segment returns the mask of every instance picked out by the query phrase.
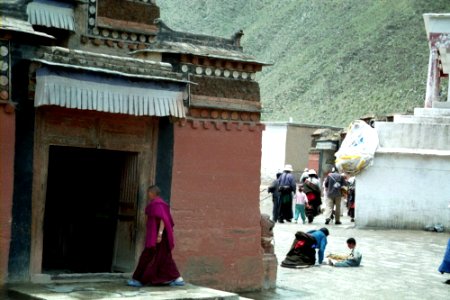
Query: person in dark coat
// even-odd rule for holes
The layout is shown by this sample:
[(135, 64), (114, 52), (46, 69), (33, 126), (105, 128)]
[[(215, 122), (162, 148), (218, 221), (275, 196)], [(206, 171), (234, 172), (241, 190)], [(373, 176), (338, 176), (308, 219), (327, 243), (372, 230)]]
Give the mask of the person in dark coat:
[(328, 174), (325, 180), (324, 185), (325, 185), (327, 198), (326, 199), (326, 208), (325, 213), (326, 219), (325, 224), (328, 225), (333, 218), (334, 215), (336, 225), (341, 225), (340, 219), (340, 215), (342, 195), (342, 188), (346, 185), (345, 178), (340, 174), (338, 172), (336, 168), (333, 168), (332, 172)]
[(280, 210), (280, 196), (278, 180), (282, 173), (278, 172), (276, 175), (276, 178), (268, 188), (268, 193), (272, 193), (273, 210), (272, 211), (272, 219), (275, 223), (277, 221), (279, 216)]
[(284, 169), (283, 173), (281, 175), (278, 180), (280, 196), (280, 213), (278, 219), (280, 223), (284, 223), (284, 220), (291, 222), (293, 215), (293, 206), (292, 204), (293, 194), (296, 190), (296, 184), (295, 179), (292, 173), (293, 169), (292, 165), (287, 164)]
[(355, 214), (355, 178), (353, 177), (349, 179), (348, 184), (347, 204), (348, 211), (348, 215), (351, 219), (351, 222), (354, 222)]
[(312, 168), (309, 172), (309, 177), (305, 181), (303, 186), (304, 192), (306, 195), (308, 200), (308, 204), (306, 206), (306, 215), (308, 219), (308, 223), (312, 223), (314, 219), (320, 212), (320, 205), (322, 204), (321, 195), (320, 182), (316, 172)]
[(289, 251), (286, 256), (285, 261), (284, 259), (280, 266), (287, 268), (299, 268), (311, 266), (315, 264), (316, 260), (316, 249), (318, 249), (318, 261), (320, 265), (323, 261), (324, 257), (324, 253), (327, 243), (327, 237), (329, 234), (328, 228), (322, 228), (319, 230), (311, 230), (306, 233), (301, 231), (296, 232), (294, 241)]

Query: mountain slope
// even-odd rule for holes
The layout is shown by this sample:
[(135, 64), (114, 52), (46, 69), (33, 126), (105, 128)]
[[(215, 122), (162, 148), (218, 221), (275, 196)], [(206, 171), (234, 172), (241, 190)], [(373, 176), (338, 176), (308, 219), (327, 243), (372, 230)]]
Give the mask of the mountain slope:
[(450, 12), (450, 0), (314, 0), (285, 0), (281, 1), (259, 0), (165, 0), (159, 2), (162, 18), (172, 29), (229, 37), (238, 29), (243, 29), (245, 34), (242, 41), (245, 52), (255, 55), (258, 59), (274, 63), (274, 66), (268, 67), (258, 76), (264, 108), (263, 120), (287, 120), (291, 116), (297, 122), (344, 126), (363, 115), (411, 111), (415, 107), (423, 105), (428, 63), (428, 47), (422, 14), (429, 12)]

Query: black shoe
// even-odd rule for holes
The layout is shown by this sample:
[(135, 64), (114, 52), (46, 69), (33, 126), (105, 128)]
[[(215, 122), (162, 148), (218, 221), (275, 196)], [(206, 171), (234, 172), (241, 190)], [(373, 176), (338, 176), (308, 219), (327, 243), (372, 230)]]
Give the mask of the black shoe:
[(446, 284), (450, 284), (450, 279), (449, 279), (444, 282)]
[(283, 220), (279, 220), (278, 223), (284, 223), (284, 221)]
[(353, 219), (352, 217), (351, 222), (355, 222), (354, 217)]
[(330, 223), (330, 219), (326, 219), (325, 224), (326, 225), (328, 225)]
[(334, 223), (336, 224), (334, 225), (339, 225), (343, 224), (339, 221)]

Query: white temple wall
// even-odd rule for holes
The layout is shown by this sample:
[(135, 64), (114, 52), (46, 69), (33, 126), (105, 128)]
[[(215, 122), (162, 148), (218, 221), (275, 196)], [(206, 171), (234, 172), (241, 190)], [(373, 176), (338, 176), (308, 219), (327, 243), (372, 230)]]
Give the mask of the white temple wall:
[(446, 230), (450, 230), (450, 211), (448, 207), (450, 203), (450, 156), (408, 154), (404, 153), (383, 153), (377, 152), (375, 156), (374, 165), (361, 173), (356, 179), (356, 223), (358, 227), (404, 228), (411, 229), (421, 229), (430, 224), (443, 224)]
[(286, 153), (287, 125), (286, 124), (282, 125), (277, 124), (273, 125), (266, 124), (266, 127), (262, 135), (262, 146), (261, 169), (261, 177), (263, 182), (270, 182), (275, 179), (276, 172), (283, 169), (285, 163)]

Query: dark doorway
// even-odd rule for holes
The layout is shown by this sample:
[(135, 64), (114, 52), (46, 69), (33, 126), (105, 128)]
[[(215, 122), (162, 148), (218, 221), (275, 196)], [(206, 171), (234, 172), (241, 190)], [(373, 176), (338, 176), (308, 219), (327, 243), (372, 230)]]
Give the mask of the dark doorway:
[(111, 272), (114, 252), (122, 179), (127, 159), (136, 153), (68, 147), (50, 146), (47, 191), (44, 220), (43, 255), (42, 269), (44, 273), (86, 273)]

